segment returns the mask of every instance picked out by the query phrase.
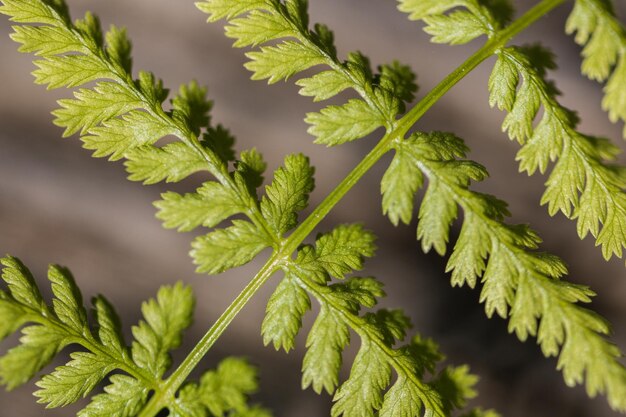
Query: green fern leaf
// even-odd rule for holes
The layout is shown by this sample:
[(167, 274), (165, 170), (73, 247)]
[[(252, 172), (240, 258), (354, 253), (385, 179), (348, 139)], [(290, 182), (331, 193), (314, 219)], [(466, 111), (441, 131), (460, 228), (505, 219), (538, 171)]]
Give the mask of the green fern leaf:
[(29, 380), (44, 367), (49, 364), (54, 357), (69, 341), (66, 336), (60, 333), (55, 329), (35, 325), (27, 327), (22, 330), (23, 335), (20, 339), (20, 345), (9, 350), (4, 356), (0, 357), (0, 385), (4, 385), (7, 390), (12, 390), (24, 384)]
[(233, 44), (234, 47), (257, 46), (266, 42), (267, 39), (287, 37), (291, 34), (291, 27), (288, 23), (282, 16), (258, 10), (253, 10), (244, 17), (230, 20), (229, 24), (225, 29), (226, 36), (237, 40)]
[(110, 377), (110, 384), (104, 388), (105, 393), (94, 396), (91, 402), (82, 410), (78, 412), (78, 417), (108, 417), (112, 416), (127, 417), (135, 416), (147, 402), (149, 389), (144, 386), (137, 380), (128, 376), (118, 374)]
[(134, 362), (141, 367), (150, 371), (152, 375), (162, 376), (170, 364), (169, 351), (176, 348), (180, 345), (182, 332), (191, 324), (194, 302), (193, 295), (190, 288), (178, 283), (171, 287), (162, 287), (159, 291), (156, 298), (143, 303), (142, 310), (145, 321), (141, 321), (138, 325), (133, 327), (133, 334), (136, 340), (132, 345), (132, 357)]
[(400, 221), (408, 225), (413, 217), (414, 197), (416, 193), (423, 185), (423, 177), (419, 169), (403, 147), (399, 147), (396, 151), (395, 155), (389, 167), (386, 171), (381, 182), (381, 187), (383, 214), (387, 215), (392, 223), (397, 226)]
[[(613, 256), (621, 257), (626, 244), (626, 230), (621, 219), (626, 218), (626, 179), (617, 173), (612, 164), (620, 150), (606, 140), (582, 134), (576, 130), (578, 119), (574, 113), (560, 105), (556, 99), (558, 92), (554, 86), (545, 79), (546, 70), (554, 67), (551, 54), (537, 46), (502, 49), (490, 80), (490, 103), (511, 112), (505, 118), (503, 129), (508, 131), (510, 137), (517, 140), (522, 146), (516, 158), (520, 163), (520, 169), (532, 174), (537, 170), (545, 172), (550, 161), (556, 161), (546, 183), (547, 188), (540, 203), (547, 205), (549, 213), (553, 215), (560, 211), (568, 217), (578, 219), (577, 229), (581, 239), (591, 232), (596, 239), (596, 244), (602, 246), (603, 255), (607, 259)], [(534, 127), (533, 122), (539, 112), (541, 106), (543, 113), (538, 124)]]
[(66, 137), (78, 132), (84, 135), (92, 128), (104, 122), (134, 110), (142, 107), (142, 103), (125, 86), (111, 82), (100, 82), (92, 89), (80, 89), (74, 93), (75, 99), (62, 99), (58, 101), (61, 108), (52, 112), (55, 117), (54, 123), (58, 126), (66, 128), (63, 134)]
[(384, 122), (377, 113), (372, 110), (363, 100), (352, 99), (342, 106), (329, 106), (323, 109), (318, 113), (308, 113), (305, 120), (310, 126), (307, 132), (316, 137), (316, 143), (324, 144), (328, 146), (334, 146), (361, 138), (369, 134), (379, 127), (383, 126)]
[(269, 6), (268, 1), (266, 0), (247, 0), (234, 3), (229, 0), (204, 0), (196, 3), (196, 5), (200, 10), (209, 15), (209, 21), (213, 22), (223, 19), (231, 19), (250, 11), (257, 9), (262, 9)]
[(267, 238), (252, 223), (241, 220), (233, 220), (233, 225), (225, 229), (220, 229), (195, 239), (192, 245), (191, 255), (197, 267), (197, 271), (201, 273), (216, 274), (235, 267), (243, 265), (250, 261), (262, 250), (271, 245)]
[(310, 166), (308, 158), (301, 154), (286, 156), (284, 166), (275, 171), (272, 184), (266, 187), (266, 195), (261, 202), (261, 211), (278, 237), (290, 230), (297, 225), (297, 213), (305, 208), (308, 203), (308, 196), (314, 187), (313, 173), (314, 169)]
[(85, 55), (65, 55), (63, 56), (49, 56), (44, 59), (33, 61), (37, 68), (33, 73), (35, 77), (35, 83), (45, 85), (50, 89), (54, 89), (62, 87), (76, 87), (100, 79), (107, 78), (108, 73), (98, 60), (92, 57)]
[(2, 5), (0, 8), (0, 13), (4, 14), (10, 17), (10, 20), (19, 23), (40, 23), (52, 25), (58, 25), (64, 23), (64, 19), (70, 19), (66, 14), (59, 14), (59, 10), (53, 8), (41, 1), (33, 2), (25, 2), (21, 0), (3, 0)]
[(0, 317), (4, 318), (0, 322), (0, 341), (4, 340), (8, 336), (16, 331), (24, 324), (26, 318), (23, 310), (18, 306), (3, 298), (3, 294), (0, 292)]
[(111, 26), (110, 30), (105, 34), (106, 44), (106, 51), (109, 58), (114, 64), (120, 72), (130, 74), (132, 73), (132, 55), (131, 57), (132, 46), (130, 41), (127, 36), (126, 30), (123, 28), (119, 28), (115, 26)]
[(302, 321), (303, 315), (311, 308), (309, 296), (301, 287), (294, 282), (294, 278), (289, 276), (282, 280), (269, 300), (266, 309), (266, 314), (262, 324), (261, 330), (263, 337), (263, 341), (266, 346), (272, 343), (276, 351), (282, 348), (287, 352), (295, 347), (295, 337), (302, 325)]
[(40, 56), (47, 56), (63, 54), (73, 52), (85, 52), (85, 48), (66, 27), (40, 26), (14, 26), (14, 33), (10, 35), (11, 39), (21, 44), (18, 50), (25, 53), (33, 53)]
[(453, 45), (464, 44), (486, 33), (483, 23), (473, 14), (467, 11), (456, 11), (446, 15), (431, 16), (424, 19), (426, 25), (425, 32), (432, 36), (432, 41), (436, 43), (445, 43)]
[(316, 241), (315, 258), (315, 262), (325, 269), (332, 276), (338, 278), (342, 278), (347, 274), (353, 271), (362, 269), (364, 258), (373, 256), (375, 248), (374, 243), (375, 238), (373, 234), (365, 230), (359, 225), (351, 224), (349, 225), (341, 225), (335, 228), (331, 232), (318, 236)]
[(48, 277), (51, 283), (52, 291), (55, 297), (53, 300), (53, 307), (55, 315), (65, 324), (71, 329), (78, 333), (84, 332), (87, 327), (87, 313), (83, 306), (82, 296), (69, 270), (56, 266), (51, 266), (48, 272)]
[[(502, 222), (508, 214), (505, 204), (490, 196), (469, 190), (470, 180), (482, 180), (487, 176), (483, 168), (467, 161), (459, 165), (452, 162), (464, 153), (462, 147), (446, 155), (432, 146), (443, 141), (419, 140), (425, 138), (441, 137), (442, 134), (417, 134), (395, 146), (409, 149), (416, 165), (428, 179), (430, 186), (438, 181), (445, 186), (450, 203), (461, 207), (464, 212), (464, 223), (446, 270), (452, 271), (452, 284), (475, 286), (476, 279), (482, 275), (483, 286), (479, 300), (485, 304), (486, 314), (491, 317), (495, 313), (509, 320), (509, 329), (524, 341), (529, 335), (536, 336), (545, 356), (559, 355), (559, 366), (567, 383), (571, 385), (584, 382), (589, 394), (606, 393), (611, 406), (618, 410), (624, 409), (623, 393), (626, 388), (626, 369), (618, 360), (622, 353), (603, 337), (609, 330), (603, 319), (581, 307), (578, 303), (590, 302), (591, 291), (584, 287), (572, 285), (560, 280), (567, 270), (562, 261), (554, 256), (535, 252), (541, 239), (526, 226), (512, 226)], [(456, 170), (460, 175), (451, 175), (450, 166), (470, 166), (468, 171)], [(581, 356), (576, 354), (580, 348), (589, 353)], [(596, 368), (596, 361), (602, 361), (603, 365)], [(457, 143), (457, 139), (450, 139), (450, 143)], [(565, 169), (568, 176), (572, 169)]]
[(269, 84), (275, 83), (281, 80), (286, 80), (295, 74), (317, 65), (322, 65), (324, 61), (320, 54), (306, 47), (299, 43), (291, 41), (285, 41), (276, 46), (261, 47), (259, 52), (250, 52), (245, 55), (252, 61), (245, 64), (246, 68), (253, 72), (252, 79), (257, 80), (267, 79)]
[(93, 157), (103, 157), (108, 156), (111, 161), (122, 159), (127, 151), (145, 145), (153, 144), (161, 138), (170, 134), (174, 134), (172, 127), (164, 123), (156, 121), (152, 115), (142, 111), (132, 111), (127, 113), (121, 118), (110, 119), (102, 122), (101, 126), (91, 128), (89, 131), (90, 135), (80, 138), (84, 143), (83, 147), (87, 149), (94, 150)]
[[(508, 1), (452, 0), (398, 0), (398, 10), (409, 14), (409, 20), (423, 20), (426, 24), (424, 31), (433, 36), (432, 41), (438, 43), (464, 44), (484, 34), (491, 38), (506, 23), (511, 19), (512, 9)], [(455, 10), (460, 7), (466, 10)]]
[(109, 347), (114, 352), (122, 358), (126, 352), (126, 345), (122, 334), (121, 325), (121, 321), (117, 313), (111, 304), (103, 296), (99, 296), (93, 299), (95, 321), (96, 320), (98, 327), (98, 340), (104, 345)]
[(384, 359), (384, 354), (378, 350), (378, 347), (364, 340), (355, 359), (350, 373), (350, 377), (337, 391), (333, 399), (335, 403), (332, 410), (332, 417), (375, 417), (375, 410), (380, 409), (383, 399), (381, 392), (389, 385), (391, 374), (390, 366)]
[(200, 86), (194, 81), (186, 85), (182, 85), (177, 96), (172, 99), (172, 115), (173, 119), (182, 121), (195, 135), (199, 135), (201, 129), (207, 127), (210, 121), (209, 112), (212, 107), (212, 102), (206, 98), (207, 89)]
[(298, 91), (300, 95), (313, 97), (315, 102), (329, 99), (345, 90), (350, 88), (352, 85), (349, 78), (348, 78), (342, 73), (330, 70), (326, 71), (323, 71), (308, 78), (303, 78), (296, 81), (296, 84), (302, 88)]
[[(229, 412), (234, 411), (233, 415), (238, 415), (237, 413), (244, 415), (248, 410), (246, 396), (253, 393), (258, 389), (257, 374), (255, 369), (247, 361), (237, 358), (227, 358), (221, 362), (215, 371), (208, 371), (201, 377), (198, 390), (201, 400), (213, 416), (225, 416)], [(270, 414), (263, 410), (262, 416), (266, 416)], [(257, 411), (261, 413), (262, 409)]]
[(200, 155), (181, 142), (175, 142), (162, 147), (148, 146), (142, 146), (128, 150), (124, 155), (127, 159), (124, 164), (129, 175), (128, 179), (134, 181), (143, 181), (144, 184), (154, 184), (162, 181), (171, 182), (178, 182), (197, 172), (208, 170), (209, 168), (205, 159)]
[(349, 329), (340, 317), (332, 310), (322, 305), (318, 316), (307, 338), (306, 346), (307, 350), (303, 362), (302, 369), (303, 373), (302, 384), (303, 389), (311, 386), (318, 395), (324, 389), (329, 395), (334, 392), (339, 382), (339, 372), (342, 362), (342, 352), (350, 341)]
[(8, 296), (21, 304), (38, 311), (42, 309), (44, 305), (43, 299), (31, 273), (19, 259), (9, 256), (0, 259), (0, 264), (4, 267), (2, 270), (2, 279), (8, 286), (9, 292)]
[(88, 395), (105, 376), (115, 368), (114, 364), (105, 358), (91, 353), (75, 352), (70, 355), (72, 360), (65, 365), (56, 368), (54, 372), (43, 377), (37, 384), (40, 389), (33, 394), (39, 398), (38, 402), (46, 404), (50, 408), (62, 407), (71, 404)]
[[(582, 52), (583, 60), (581, 69), (583, 74), (597, 81), (607, 81), (604, 91), (605, 95), (602, 104), (603, 109), (607, 111), (612, 122), (626, 121), (626, 92), (624, 87), (626, 79), (626, 31), (622, 23), (617, 18), (610, 2), (599, 0), (577, 0), (566, 24), (566, 33), (575, 35), (574, 39), (579, 45), (584, 46)], [(626, 126), (623, 135), (626, 139)]]
[(239, 213), (244, 213), (246, 209), (241, 203), (238, 196), (231, 190), (216, 182), (206, 182), (196, 192), (183, 195), (172, 192), (162, 194), (163, 199), (154, 203), (159, 210), (157, 217), (162, 220), (165, 227), (170, 228), (176, 228), (180, 231), (190, 231), (201, 225), (207, 227), (213, 227), (229, 217)]

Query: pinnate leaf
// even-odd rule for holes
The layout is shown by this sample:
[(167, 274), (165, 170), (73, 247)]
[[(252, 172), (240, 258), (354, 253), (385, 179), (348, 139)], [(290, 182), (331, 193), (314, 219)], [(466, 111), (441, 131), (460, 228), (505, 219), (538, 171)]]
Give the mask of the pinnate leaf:
[(110, 377), (110, 384), (104, 388), (105, 393), (99, 394), (93, 397), (92, 401), (82, 410), (78, 414), (79, 417), (109, 417), (113, 416), (126, 417), (131, 417), (136, 415), (147, 401), (149, 392), (148, 388), (144, 386), (137, 380), (125, 375), (117, 374)]
[(169, 351), (176, 348), (180, 345), (183, 331), (191, 324), (194, 305), (194, 299), (190, 288), (179, 283), (175, 285), (162, 287), (159, 291), (156, 299), (152, 299), (142, 304), (142, 311), (144, 318), (138, 325), (133, 327), (133, 333), (135, 340), (132, 345), (132, 357), (134, 362), (141, 367), (150, 371), (152, 375), (162, 376), (170, 364)]
[(286, 278), (281, 281), (269, 300), (266, 309), (266, 314), (262, 324), (262, 333), (265, 346), (272, 343), (276, 350), (282, 348), (287, 352), (293, 348), (295, 344), (295, 337), (301, 327), (303, 315), (311, 308), (310, 301), (307, 293), (294, 281), (294, 277), (288, 275)]
[(233, 225), (224, 229), (219, 229), (195, 239), (192, 245), (193, 249), (191, 254), (197, 267), (197, 271), (201, 273), (216, 274), (235, 267), (241, 266), (252, 260), (261, 250), (271, 245), (270, 241), (250, 222), (241, 220), (233, 220)]
[(379, 127), (384, 126), (384, 121), (379, 114), (368, 106), (363, 100), (356, 99), (352, 99), (345, 104), (340, 106), (331, 105), (323, 109), (318, 113), (309, 113), (305, 120), (310, 126), (307, 132), (316, 137), (316, 143), (324, 144), (328, 146), (332, 146), (362, 138), (372, 132)]
[(161, 181), (172, 182), (178, 182), (197, 172), (207, 170), (209, 167), (206, 160), (200, 155), (185, 144), (179, 142), (175, 142), (159, 147), (148, 145), (134, 148), (125, 152), (125, 156), (128, 160), (124, 163), (129, 174), (128, 179), (134, 181), (143, 181), (144, 184), (154, 184)]
[(109, 361), (105, 358), (91, 353), (79, 352), (75, 352), (71, 354), (72, 360), (65, 365), (56, 368), (54, 372), (43, 377), (37, 384), (40, 389), (33, 394), (39, 398), (38, 402), (47, 404), (47, 407), (53, 408), (65, 406), (71, 404), (88, 395), (105, 376), (114, 369), (114, 364)]
[(203, 184), (196, 192), (183, 195), (172, 192), (162, 193), (162, 199), (154, 204), (159, 210), (157, 217), (162, 220), (166, 228), (176, 228), (180, 231), (189, 231), (201, 225), (207, 227), (213, 227), (229, 217), (245, 211), (245, 207), (241, 203), (238, 196), (231, 190), (219, 183), (210, 181)]
[(266, 195), (261, 202), (261, 211), (275, 233), (279, 236), (288, 231), (297, 225), (297, 213), (306, 207), (308, 203), (308, 196), (314, 187), (313, 173), (314, 169), (310, 166), (308, 158), (301, 154), (286, 156), (284, 166), (275, 171), (272, 184), (266, 187)]

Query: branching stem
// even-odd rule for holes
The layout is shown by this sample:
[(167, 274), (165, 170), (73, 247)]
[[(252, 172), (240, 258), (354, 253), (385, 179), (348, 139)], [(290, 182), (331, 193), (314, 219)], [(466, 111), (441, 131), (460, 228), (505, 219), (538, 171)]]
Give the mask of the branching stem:
[(272, 255), (261, 269), (191, 351), (182, 363), (162, 385), (139, 415), (139, 417), (153, 417), (170, 403), (185, 380), (241, 310), (278, 268), (281, 262), (289, 258), (297, 248), (334, 207), (370, 169), (384, 155), (392, 149), (394, 141), (402, 140), (415, 123), (447, 92), (480, 64), (509, 42), (512, 38), (566, 0), (543, 0), (510, 25), (488, 40), (483, 46), (436, 86), (408, 112), (391, 127), (379, 142), (364, 158), (312, 212)]

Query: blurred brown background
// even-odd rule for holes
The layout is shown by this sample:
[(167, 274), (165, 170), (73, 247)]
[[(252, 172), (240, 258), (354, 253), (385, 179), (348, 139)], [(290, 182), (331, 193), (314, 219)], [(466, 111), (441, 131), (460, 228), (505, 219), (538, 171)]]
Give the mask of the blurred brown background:
[[(56, 98), (67, 96), (67, 91), (49, 92), (31, 82), (31, 56), (16, 53), (17, 45), (9, 40), (10, 24), (3, 16), (0, 21), (0, 252), (21, 257), (43, 284), (47, 263), (59, 263), (70, 267), (87, 297), (102, 292), (118, 306), (127, 327), (138, 321), (140, 301), (152, 296), (161, 284), (181, 280), (195, 286), (198, 302), (196, 321), (178, 355), (183, 355), (227, 306), (263, 262), (263, 258), (216, 278), (196, 274), (187, 255), (192, 235), (163, 230), (151, 204), (170, 185), (145, 187), (126, 181), (122, 166), (91, 158), (75, 138), (61, 140), (61, 130), (50, 124)], [(543, 359), (534, 341), (519, 343), (500, 319), (487, 320), (478, 301), (478, 291), (450, 288), (444, 260), (433, 254), (423, 255), (415, 238), (415, 226), (394, 228), (381, 214), (378, 184), (389, 158), (384, 159), (362, 180), (320, 226), (323, 231), (341, 222), (361, 222), (378, 234), (378, 256), (367, 264), (367, 273), (384, 280), (389, 296), (383, 305), (404, 307), (413, 320), (415, 330), (438, 341), (453, 363), (467, 363), (481, 376), (479, 404), (510, 417), (584, 416), (613, 417), (603, 397), (589, 401), (582, 388), (566, 388), (553, 360)], [(277, 167), (285, 154), (300, 151), (310, 156), (317, 169), (317, 187), (311, 202), (315, 206), (374, 144), (378, 135), (330, 150), (313, 144), (303, 121), (304, 114), (320, 107), (300, 95), (292, 82), (270, 86), (249, 80), (242, 51), (232, 49), (219, 24), (208, 24), (192, 3), (161, 0), (69, 0), (75, 18), (90, 9), (99, 14), (105, 27), (112, 23), (127, 27), (133, 40), (135, 69), (153, 70), (172, 89), (194, 78), (208, 87), (215, 104), (212, 119), (229, 127), (238, 139), (238, 150), (255, 146), (266, 155), (271, 170)], [(614, 341), (626, 350), (626, 271), (622, 260), (605, 261), (591, 239), (578, 240), (573, 223), (560, 216), (551, 218), (539, 204), (544, 178), (519, 174), (514, 159), (517, 148), (499, 129), (504, 114), (488, 108), (487, 79), (494, 60), (489, 60), (455, 87), (418, 123), (418, 129), (453, 131), (466, 139), (472, 150), (470, 157), (486, 165), (493, 177), (479, 187), (508, 201), (516, 222), (531, 223), (545, 240), (544, 249), (562, 256), (571, 267), (571, 281), (591, 285), (599, 294), (592, 306), (612, 321), (615, 330)], [(420, 26), (396, 11), (394, 1), (350, 0), (311, 0), (312, 21), (326, 22), (334, 29), (341, 54), (359, 48), (377, 64), (397, 58), (413, 66), (419, 77), (421, 97), (480, 44), (457, 47), (430, 45)], [(239, 316), (206, 358), (205, 368), (227, 355), (247, 356), (260, 367), (262, 390), (254, 399), (273, 409), (277, 417), (321, 417), (329, 415), (330, 398), (299, 389), (305, 331), (300, 337), (298, 350), (287, 355), (262, 346), (259, 329), (266, 300), (279, 277), (275, 278)], [(620, 126), (611, 125), (600, 107), (601, 87), (579, 75), (579, 49), (562, 31), (570, 5), (561, 7), (517, 39), (517, 43), (541, 41), (557, 52), (560, 71), (551, 74), (564, 94), (562, 101), (582, 114), (582, 131), (611, 137), (624, 148)], [(46, 410), (34, 403), (32, 383), (12, 394), (0, 393), (0, 417), (72, 416), (76, 409)], [(193, 189), (201, 179), (196, 177), (176, 189)], [(536, 2), (516, 1), (520, 13)], [(626, 2), (618, 0), (622, 19), (626, 14)], [(3, 352), (15, 339), (0, 343)]]

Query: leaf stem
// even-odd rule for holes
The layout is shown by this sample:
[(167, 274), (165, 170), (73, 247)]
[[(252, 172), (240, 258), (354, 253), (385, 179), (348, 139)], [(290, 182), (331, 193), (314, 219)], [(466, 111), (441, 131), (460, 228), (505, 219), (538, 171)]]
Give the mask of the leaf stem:
[(153, 417), (169, 403), (189, 375), (241, 310), (278, 268), (282, 261), (286, 260), (335, 206), (369, 170), (384, 155), (392, 149), (394, 141), (401, 140), (419, 119), (447, 92), (481, 63), (502, 47), (513, 37), (566, 0), (543, 0), (510, 25), (491, 38), (459, 67), (445, 78), (408, 112), (391, 127), (379, 142), (363, 159), (312, 212), (272, 255), (261, 269), (191, 351), (182, 363), (162, 385), (139, 415), (138, 417)]
[(229, 306), (192, 350), (177, 369), (165, 380), (138, 417), (155, 417), (160, 410), (167, 406), (176, 395), (177, 391), (205, 355), (223, 333), (232, 321), (259, 289), (273, 274), (279, 267), (281, 259), (278, 252), (274, 252), (262, 268)]

